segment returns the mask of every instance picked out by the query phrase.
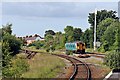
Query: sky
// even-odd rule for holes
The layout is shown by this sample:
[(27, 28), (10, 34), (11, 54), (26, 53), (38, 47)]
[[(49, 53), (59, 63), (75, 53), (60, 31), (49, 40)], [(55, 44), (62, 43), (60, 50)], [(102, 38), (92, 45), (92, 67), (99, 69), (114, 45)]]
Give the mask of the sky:
[(81, 28), (84, 32), (88, 27), (89, 29), (90, 25), (88, 22), (88, 17), (89, 13), (94, 12), (95, 8), (98, 10), (106, 9), (107, 10), (114, 10), (118, 12), (118, 4), (117, 0), (116, 2), (80, 2), (13, 2), (9, 2), (6, 0), (5, 1), (7, 2), (2, 2), (2, 5), (0, 2), (0, 7), (2, 10), (2, 12), (0, 12), (0, 18), (2, 15), (2, 20), (0, 20), (0, 25), (6, 25), (7, 23), (11, 23), (13, 24), (12, 28), (13, 32), (13, 34), (16, 34), (16, 36), (24, 36), (29, 35), (38, 34), (42, 36), (44, 36), (45, 31), (50, 29), (56, 32), (60, 31), (63, 32), (64, 32), (64, 28), (68, 25), (69, 26), (73, 26), (79, 28)]

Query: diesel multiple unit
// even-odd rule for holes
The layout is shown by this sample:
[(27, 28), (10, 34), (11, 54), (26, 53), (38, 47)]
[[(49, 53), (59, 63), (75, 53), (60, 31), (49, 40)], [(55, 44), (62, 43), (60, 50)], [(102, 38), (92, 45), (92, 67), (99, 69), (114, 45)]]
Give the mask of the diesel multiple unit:
[(67, 54), (68, 51), (72, 51), (73, 53), (80, 54), (78, 53), (84, 54), (85, 52), (85, 43), (84, 43), (80, 41), (79, 42), (67, 43), (65, 44), (66, 52)]

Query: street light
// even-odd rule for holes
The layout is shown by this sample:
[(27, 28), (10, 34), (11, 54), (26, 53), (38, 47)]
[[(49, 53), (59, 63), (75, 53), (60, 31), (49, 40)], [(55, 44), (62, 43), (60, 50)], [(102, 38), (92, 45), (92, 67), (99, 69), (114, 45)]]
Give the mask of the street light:
[(95, 15), (94, 28), (94, 52), (96, 49), (96, 21), (97, 9), (95, 9)]

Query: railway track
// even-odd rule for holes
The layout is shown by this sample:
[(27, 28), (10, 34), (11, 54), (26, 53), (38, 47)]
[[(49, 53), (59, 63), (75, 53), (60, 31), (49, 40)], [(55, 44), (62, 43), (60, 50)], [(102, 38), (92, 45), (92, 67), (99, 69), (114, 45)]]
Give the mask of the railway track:
[(22, 50), (23, 53), (27, 54), (26, 58), (29, 59), (33, 58), (36, 54), (38, 52), (34, 51), (26, 50)]
[(73, 70), (69, 76), (68, 75), (69, 80), (74, 80), (78, 79), (83, 80), (91, 80), (91, 72), (89, 66), (85, 63), (75, 58), (67, 56), (68, 55), (64, 55), (54, 54), (52, 55), (58, 56), (64, 58), (68, 60), (72, 63), (73, 69)]
[[(66, 68), (68, 72), (59, 78), (63, 77), (63, 80), (65, 77), (65, 80), (66, 80), (66, 78), (70, 80), (91, 80), (97, 77), (98, 78), (100, 78), (104, 76), (102, 75), (103, 74), (105, 73), (100, 72), (103, 70), (101, 69), (100, 71), (99, 68), (96, 66), (92, 66), (91, 64), (87, 64), (73, 57), (71, 57), (67, 55), (55, 54), (51, 54), (53, 55), (64, 58), (71, 62), (72, 66), (70, 66)], [(24, 49), (25, 50), (20, 50), (27, 55), (26, 58), (26, 59), (30, 59), (34, 57), (34, 56), (39, 52), (35, 51)], [(90, 52), (91, 56), (94, 56), (100, 58), (104, 58), (104, 55), (105, 54), (91, 53)], [(103, 57), (101, 57), (102, 55)], [(102, 74), (101, 74), (99, 73), (102, 73)]]
[[(75, 58), (65, 55), (55, 54), (51, 54), (53, 55), (61, 57), (66, 59), (70, 61), (72, 65), (71, 74), (70, 74), (66, 77), (70, 80), (74, 80), (78, 79), (83, 80), (91, 80), (91, 72), (89, 67), (88, 64), (85, 63)], [(39, 52), (28, 50), (22, 50), (23, 53), (27, 54), (26, 58), (29, 59), (33, 58), (36, 54), (37, 53)]]
[(99, 58), (105, 58), (105, 54), (99, 53), (87, 53), (88, 55)]

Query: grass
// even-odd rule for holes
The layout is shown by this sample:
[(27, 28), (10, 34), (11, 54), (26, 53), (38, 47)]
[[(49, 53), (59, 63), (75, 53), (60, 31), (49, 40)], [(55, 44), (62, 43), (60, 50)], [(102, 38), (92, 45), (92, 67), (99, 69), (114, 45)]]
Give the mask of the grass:
[(37, 49), (33, 46), (31, 47), (27, 47), (23, 49), (27, 49), (32, 51), (36, 51), (40, 53), (45, 53), (47, 51), (44, 49)]
[[(44, 49), (37, 49), (33, 46), (31, 47), (23, 48), (26, 49), (33, 51), (36, 51), (40, 53), (51, 53), (52, 52), (45, 52), (47, 51)], [(65, 50), (57, 50), (53, 51), (52, 53), (58, 54), (62, 54), (65, 53)]]
[(93, 52), (93, 49), (91, 48), (86, 48), (86, 50), (84, 51), (89, 52)]
[(29, 65), (30, 63), (30, 70), (22, 75), (23, 78), (55, 78), (59, 73), (63, 72), (63, 67), (65, 66), (64, 61), (57, 57), (49, 54), (39, 54), (35, 55), (33, 59), (29, 60), (28, 61)]
[(97, 64), (102, 65), (104, 63), (100, 60), (94, 59), (89, 59), (84, 62), (86, 62), (94, 64)]
[(103, 71), (99, 74), (103, 74), (101, 75), (106, 76), (111, 70), (108, 66), (104, 65), (102, 60), (97, 59), (93, 58), (90, 59), (90, 58), (83, 60), (84, 62), (96, 65), (97, 66), (101, 69), (99, 70), (101, 70)]
[[(31, 65), (30, 68), (31, 68), (30, 71), (22, 75), (24, 76), (21, 77), (28, 78), (55, 78), (57, 75), (58, 74), (62, 72), (63, 71), (62, 68), (63, 67), (65, 66), (64, 62), (58, 58), (50, 55), (51, 54), (41, 54), (37, 55), (37, 59), (35, 55), (35, 59), (29, 61), (30, 65)], [(98, 64), (103, 70), (105, 75), (107, 75), (111, 70), (111, 69), (103, 64), (103, 61), (92, 58), (93, 59), (88, 59), (84, 61), (90, 63), (94, 64)], [(38, 49), (38, 50), (34, 48), (31, 48), (31, 50), (39, 52), (46, 53), (46, 51), (41, 49)], [(57, 50), (56, 49), (53, 53), (63, 54), (63, 51)], [(93, 49), (88, 48), (87, 47), (86, 52), (94, 52)]]
[(105, 54), (107, 52), (103, 52), (105, 53), (98, 51), (97, 48), (95, 52), (93, 48), (86, 48), (86, 50), (84, 51), (89, 52), (93, 53), (93, 52)]

